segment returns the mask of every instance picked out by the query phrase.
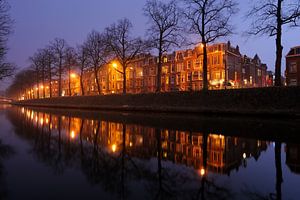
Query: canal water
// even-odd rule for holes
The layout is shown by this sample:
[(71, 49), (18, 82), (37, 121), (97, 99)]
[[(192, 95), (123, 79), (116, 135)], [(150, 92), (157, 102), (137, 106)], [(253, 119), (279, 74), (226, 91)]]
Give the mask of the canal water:
[(0, 105), (0, 199), (160, 199), (296, 199), (300, 198), (300, 135), (299, 120), (291, 120), (273, 119), (271, 120), (246, 118), (225, 118), (217, 116), (204, 117), (179, 115), (105, 112), (70, 110), (41, 109)]

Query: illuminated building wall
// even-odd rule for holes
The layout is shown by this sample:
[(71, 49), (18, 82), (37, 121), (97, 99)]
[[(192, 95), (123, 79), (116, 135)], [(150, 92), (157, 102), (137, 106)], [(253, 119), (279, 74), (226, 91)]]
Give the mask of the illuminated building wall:
[(287, 85), (290, 86), (299, 86), (300, 84), (300, 46), (291, 48), (286, 57), (286, 77)]
[[(257, 54), (252, 58), (240, 54), (239, 46), (233, 47), (230, 42), (227, 43), (219, 43), (207, 46), (208, 58), (208, 72), (207, 76), (209, 83), (209, 88), (214, 89), (259, 87), (264, 87), (270, 85), (267, 81), (267, 66), (261, 63), (260, 59)], [(192, 49), (182, 50), (176, 51), (170, 54), (164, 54), (162, 60), (161, 89), (163, 92), (172, 91), (198, 91), (202, 89), (203, 77), (203, 47), (199, 45)], [(157, 57), (147, 54), (142, 54), (135, 57), (128, 66), (126, 70), (126, 79), (127, 93), (147, 93), (156, 91), (157, 63)], [(100, 86), (100, 94), (111, 94), (123, 92), (123, 69), (118, 61), (113, 60), (108, 64), (100, 66), (97, 74)], [(98, 88), (96, 82), (95, 72), (91, 69), (84, 72), (82, 79), (85, 95), (98, 95)], [(75, 74), (71, 78), (71, 95), (77, 95), (81, 94), (79, 73)], [(62, 96), (69, 96), (69, 81), (65, 78), (62, 82)], [(29, 90), (24, 93), (24, 99), (37, 98), (35, 86)], [(58, 85), (57, 80), (54, 80), (52, 85), (53, 97), (58, 96)], [(40, 99), (43, 95), (41, 85), (39, 88)], [(49, 89), (45, 89), (48, 90), (46, 97), (49, 97)]]

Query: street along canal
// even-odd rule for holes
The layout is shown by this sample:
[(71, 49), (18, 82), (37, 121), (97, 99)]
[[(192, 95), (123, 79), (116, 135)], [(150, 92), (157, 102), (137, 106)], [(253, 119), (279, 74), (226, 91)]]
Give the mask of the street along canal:
[(209, 199), (298, 199), (300, 195), (300, 135), (299, 120), (262, 119), (242, 118), (244, 119), (224, 118), (216, 116), (203, 117), (190, 115), (142, 114), (69, 110), (41, 109), (0, 105), (0, 199)]

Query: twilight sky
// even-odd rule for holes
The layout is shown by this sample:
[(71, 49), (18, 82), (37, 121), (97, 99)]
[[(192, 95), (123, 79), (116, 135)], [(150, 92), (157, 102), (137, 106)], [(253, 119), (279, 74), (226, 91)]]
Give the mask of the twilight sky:
[[(57, 37), (64, 38), (70, 45), (74, 46), (83, 42), (90, 31), (95, 30), (101, 31), (107, 26), (119, 19), (126, 17), (131, 20), (134, 26), (134, 35), (144, 36), (147, 25), (147, 19), (144, 17), (142, 9), (146, 0), (9, 0), (11, 7), (10, 14), (15, 21), (14, 28), (14, 32), (9, 41), (9, 47), (8, 60), (17, 64), (20, 69), (29, 65), (28, 59), (38, 48), (42, 48), (52, 40)], [(245, 17), (245, 13), (249, 7), (248, 0), (243, 0), (239, 6), (240, 12), (234, 18), (233, 23), (236, 28), (236, 34), (220, 40), (222, 42), (230, 40), (233, 45), (239, 45), (241, 53), (252, 57), (257, 53), (265, 64), (266, 62), (269, 70), (274, 71), (275, 55), (275, 38), (261, 37), (256, 37), (246, 38), (241, 36), (242, 32), (248, 28)], [(290, 47), (300, 45), (300, 28), (289, 30), (285, 29), (283, 41), (284, 51), (285, 56)], [(4, 81), (5, 86), (10, 81)]]

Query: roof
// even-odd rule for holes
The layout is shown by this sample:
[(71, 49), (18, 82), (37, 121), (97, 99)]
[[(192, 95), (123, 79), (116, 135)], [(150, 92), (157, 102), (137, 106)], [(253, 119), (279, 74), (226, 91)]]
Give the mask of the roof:
[(300, 46), (294, 46), (296, 47), (292, 47), (289, 52), (286, 56), (287, 57), (289, 57), (300, 56)]

